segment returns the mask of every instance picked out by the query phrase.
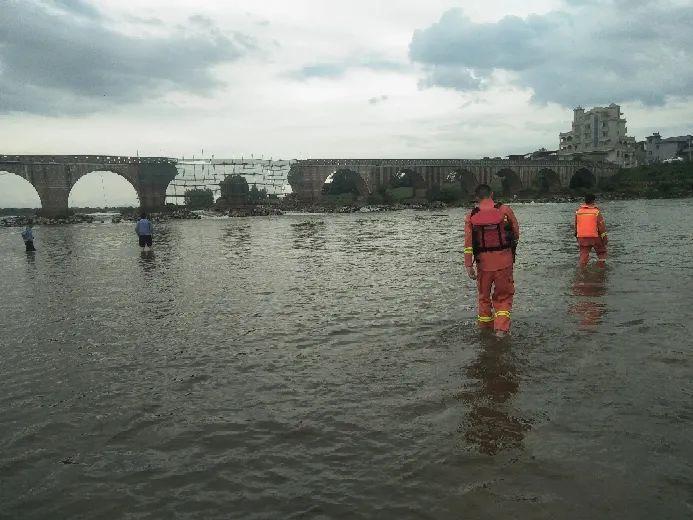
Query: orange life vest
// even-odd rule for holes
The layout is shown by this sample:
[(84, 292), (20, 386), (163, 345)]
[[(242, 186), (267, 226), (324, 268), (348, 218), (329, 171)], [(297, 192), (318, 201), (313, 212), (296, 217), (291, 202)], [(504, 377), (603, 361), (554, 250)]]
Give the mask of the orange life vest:
[(493, 207), (488, 209), (474, 208), (471, 213), (470, 220), (472, 227), (472, 239), (474, 256), (476, 256), (480, 253), (505, 250), (513, 248), (513, 244), (511, 234), (508, 230), (507, 220), (504, 214), (500, 210), (501, 203), (496, 203)]
[(579, 238), (595, 238), (599, 237), (598, 224), (599, 208), (583, 205), (576, 211), (576, 236)]

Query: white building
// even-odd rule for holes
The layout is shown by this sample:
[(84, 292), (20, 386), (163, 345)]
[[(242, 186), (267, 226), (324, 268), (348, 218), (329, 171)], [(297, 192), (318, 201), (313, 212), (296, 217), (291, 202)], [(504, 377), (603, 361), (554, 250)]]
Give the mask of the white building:
[(586, 111), (581, 107), (574, 109), (574, 118), (571, 131), (560, 134), (559, 158), (568, 160), (580, 158), (591, 160), (602, 160), (611, 162), (623, 167), (632, 167), (638, 165), (642, 156), (642, 146), (636, 142), (635, 138), (627, 136), (626, 119), (621, 115), (620, 105), (612, 104), (607, 107), (595, 107), (590, 110)]
[(648, 164), (670, 161), (679, 157), (690, 160), (692, 152), (691, 145), (693, 142), (693, 136), (689, 135), (683, 136), (664, 138), (656, 131), (652, 136), (647, 137), (645, 143), (646, 160)]

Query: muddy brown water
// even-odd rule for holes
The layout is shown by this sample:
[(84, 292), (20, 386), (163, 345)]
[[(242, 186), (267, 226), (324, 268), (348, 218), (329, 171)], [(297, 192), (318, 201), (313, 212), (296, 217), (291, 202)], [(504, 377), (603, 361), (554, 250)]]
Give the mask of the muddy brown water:
[(577, 251), (570, 227), (574, 206), (558, 204), (516, 205), (522, 236), (515, 277), (517, 286), (512, 339), (504, 343), (479, 335), (475, 328), (475, 292), (461, 265), (463, 210), (341, 215), (297, 215), (269, 218), (169, 222), (157, 226), (154, 256), (141, 257), (130, 223), (35, 228), (37, 253), (27, 257), (17, 229), (0, 229), (1, 289), (0, 308), (0, 517), (13, 519), (432, 518), (584, 519), (589, 518), (689, 518), (693, 516), (693, 368), (691, 357), (693, 330), (693, 226), (693, 200), (616, 202), (603, 205), (611, 237), (609, 269), (576, 274)]

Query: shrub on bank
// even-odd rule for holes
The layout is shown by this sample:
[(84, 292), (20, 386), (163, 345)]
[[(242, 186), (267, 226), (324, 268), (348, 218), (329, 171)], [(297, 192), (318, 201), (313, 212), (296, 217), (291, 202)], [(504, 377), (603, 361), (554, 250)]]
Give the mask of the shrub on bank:
[(613, 177), (602, 182), (600, 186), (605, 191), (618, 191), (630, 196), (638, 196), (648, 198), (667, 198), (684, 197), (693, 195), (693, 162), (678, 162), (670, 164), (643, 165), (635, 168), (621, 169)]
[(397, 202), (406, 200), (414, 197), (414, 187), (406, 187), (402, 186), (404, 187), (399, 187), (388, 190), (391, 194), (393, 201)]

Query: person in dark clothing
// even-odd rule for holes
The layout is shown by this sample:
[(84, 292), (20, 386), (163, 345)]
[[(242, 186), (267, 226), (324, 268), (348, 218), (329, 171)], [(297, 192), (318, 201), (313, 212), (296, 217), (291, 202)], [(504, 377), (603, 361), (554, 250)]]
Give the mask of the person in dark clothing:
[(33, 229), (33, 225), (31, 221), (29, 221), (25, 229), (21, 234), (23, 240), (25, 244), (26, 252), (31, 252), (36, 251), (34, 244), (34, 237), (32, 227)]
[(147, 217), (146, 213), (142, 213), (140, 218), (137, 223), (135, 229), (139, 239), (139, 245), (144, 251), (148, 251), (152, 246), (152, 239), (153, 227), (151, 221)]

